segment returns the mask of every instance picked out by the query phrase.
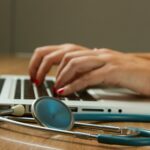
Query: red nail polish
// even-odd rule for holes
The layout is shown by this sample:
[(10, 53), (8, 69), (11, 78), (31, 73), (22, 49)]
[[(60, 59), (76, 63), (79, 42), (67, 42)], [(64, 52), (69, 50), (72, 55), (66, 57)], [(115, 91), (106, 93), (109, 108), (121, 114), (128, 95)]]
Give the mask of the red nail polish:
[(64, 88), (60, 88), (62, 89), (58, 89), (57, 92), (56, 90), (57, 94), (61, 94), (64, 93)]
[(39, 82), (36, 78), (34, 81), (34, 83), (37, 85), (35, 86), (39, 86)]

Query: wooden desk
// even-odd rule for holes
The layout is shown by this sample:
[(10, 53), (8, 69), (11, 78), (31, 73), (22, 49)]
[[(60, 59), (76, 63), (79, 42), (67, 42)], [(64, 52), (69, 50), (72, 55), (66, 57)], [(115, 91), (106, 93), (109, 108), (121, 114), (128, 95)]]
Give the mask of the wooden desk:
[[(0, 125), (0, 150), (32, 150), (54, 150), (58, 149), (73, 150), (101, 150), (99, 149), (108, 150), (126, 150), (124, 149), (131, 150), (139, 150), (150, 149), (150, 147), (135, 147), (119, 146), (113, 145), (113, 146), (102, 144), (100, 144), (95, 141), (91, 141), (82, 139), (78, 139), (73, 137), (70, 137), (59, 134), (52, 134), (47, 132), (34, 130), (35, 129), (29, 129), (24, 127), (20, 127), (15, 125), (10, 124), (1, 122)], [(0, 64), (0, 73), (3, 74), (27, 74), (27, 68), (29, 59), (25, 58), (9, 57), (2, 57), (1, 55)], [(113, 123), (109, 122), (111, 123), (100, 123), (103, 124), (121, 126), (132, 126), (146, 128), (150, 128), (149, 123), (119, 123)], [(51, 74), (54, 75), (54, 69)], [(81, 128), (80, 131), (82, 131)], [(78, 129), (73, 129), (76, 130)]]

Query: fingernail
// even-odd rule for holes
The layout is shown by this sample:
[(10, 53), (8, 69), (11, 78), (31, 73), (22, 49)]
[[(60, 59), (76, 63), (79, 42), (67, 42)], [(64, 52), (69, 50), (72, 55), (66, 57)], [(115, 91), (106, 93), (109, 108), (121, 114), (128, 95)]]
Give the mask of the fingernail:
[(63, 94), (64, 92), (64, 88), (60, 88), (62, 89), (59, 89), (55, 92), (58, 94)]
[(35, 79), (34, 82), (36, 85), (37, 86), (39, 86), (39, 80)]

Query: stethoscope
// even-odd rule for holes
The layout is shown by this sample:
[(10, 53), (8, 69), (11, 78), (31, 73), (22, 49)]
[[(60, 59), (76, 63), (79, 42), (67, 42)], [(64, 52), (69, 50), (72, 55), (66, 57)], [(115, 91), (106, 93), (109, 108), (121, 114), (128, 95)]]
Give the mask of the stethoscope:
[[(90, 124), (84, 123), (74, 122), (74, 115), (71, 111), (68, 106), (67, 106), (61, 101), (57, 99), (50, 97), (42, 97), (33, 102), (31, 109), (33, 118), (19, 117), (0, 117), (0, 121), (4, 121), (7, 122), (21, 126), (37, 129), (49, 131), (67, 135), (74, 136), (79, 138), (86, 139), (96, 140), (100, 143), (109, 144), (123, 145), (132, 146), (149, 146), (150, 144), (150, 130), (147, 130), (139, 128), (135, 128), (125, 127), (121, 128), (121, 127), (102, 125)], [(96, 128), (100, 130), (112, 132), (116, 134), (92, 134), (84, 132), (69, 131), (71, 130), (74, 125), (78, 126), (82, 126)], [(43, 125), (41, 126), (35, 125), (27, 123), (24, 123), (24, 121), (34, 121), (36, 120), (39, 124)], [(13, 112), (12, 109), (11, 112)]]

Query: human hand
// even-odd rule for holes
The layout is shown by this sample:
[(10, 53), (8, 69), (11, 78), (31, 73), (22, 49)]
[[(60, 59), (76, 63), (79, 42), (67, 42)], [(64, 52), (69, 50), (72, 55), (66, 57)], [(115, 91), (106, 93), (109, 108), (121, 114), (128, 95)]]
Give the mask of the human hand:
[(60, 45), (55, 45), (40, 47), (36, 49), (30, 61), (29, 66), (29, 74), (33, 82), (34, 82), (38, 85), (40, 85), (43, 81), (46, 75), (52, 66), (52, 65), (60, 63), (60, 62), (65, 54), (69, 52), (78, 51), (89, 51), (91, 50), (87, 48), (79, 45), (71, 44), (62, 44)]
[(55, 87), (58, 88), (57, 93), (61, 95), (66, 95), (85, 88), (91, 86), (101, 84), (112, 86), (118, 86), (131, 89), (141, 94), (148, 95), (150, 95), (150, 69), (147, 67), (150, 65), (150, 61), (134, 56), (131, 56), (124, 53), (114, 51), (107, 49), (99, 49), (101, 50), (85, 52), (83, 51), (75, 52), (71, 52), (64, 55), (63, 60), (62, 60), (58, 70), (56, 83)]

